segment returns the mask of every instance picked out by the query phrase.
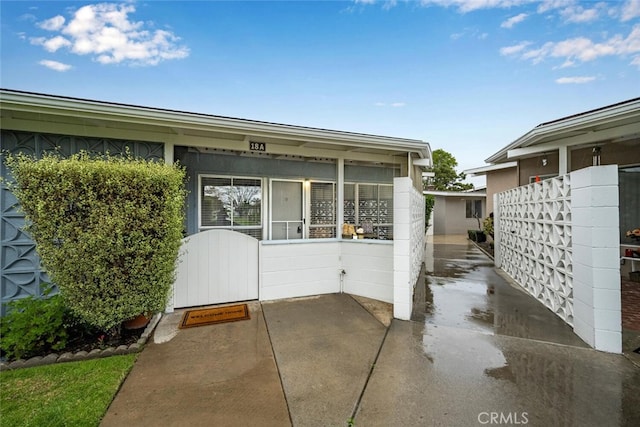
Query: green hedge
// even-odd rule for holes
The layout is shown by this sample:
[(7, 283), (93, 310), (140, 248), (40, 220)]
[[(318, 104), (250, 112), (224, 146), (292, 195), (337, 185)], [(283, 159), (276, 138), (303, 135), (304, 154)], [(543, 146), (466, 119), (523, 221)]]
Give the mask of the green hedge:
[(174, 278), (177, 256), (182, 239), (185, 171), (180, 167), (126, 157), (93, 156), (83, 152), (64, 159), (56, 154), (49, 154), (38, 160), (26, 155), (9, 156), (6, 161), (16, 181), (9, 187), (19, 200), (27, 220), (27, 230), (35, 241), (42, 262), (70, 309), (88, 323), (105, 331), (118, 327), (121, 322), (143, 313), (149, 314), (164, 310)]

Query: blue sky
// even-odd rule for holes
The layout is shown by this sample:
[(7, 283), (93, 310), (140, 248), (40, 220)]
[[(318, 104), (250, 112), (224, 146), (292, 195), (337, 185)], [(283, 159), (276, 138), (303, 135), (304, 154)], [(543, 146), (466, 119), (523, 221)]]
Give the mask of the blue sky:
[(484, 159), (542, 122), (640, 96), (640, 0), (596, 1), (550, 0), (297, 1), (146, 1), (106, 2), (1, 1), (0, 87), (6, 88), (308, 126), (427, 140), (434, 149), (443, 148), (457, 157), (460, 170), (484, 165)]

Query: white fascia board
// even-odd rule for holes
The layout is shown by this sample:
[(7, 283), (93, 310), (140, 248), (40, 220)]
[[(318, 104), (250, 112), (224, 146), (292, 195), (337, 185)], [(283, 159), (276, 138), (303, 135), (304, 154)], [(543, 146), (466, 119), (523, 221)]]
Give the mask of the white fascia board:
[(558, 121), (551, 122), (545, 125), (539, 125), (528, 132), (484, 161), (488, 163), (496, 163), (508, 156), (509, 151), (525, 147), (530, 146), (545, 138), (558, 134), (558, 139), (562, 138), (560, 134), (578, 131), (582, 131), (586, 133), (589, 127), (595, 127), (635, 117), (640, 117), (640, 100), (635, 100), (621, 105), (617, 105), (590, 113), (581, 114)]
[(422, 194), (427, 195), (449, 197), (472, 198), (479, 198), (486, 197), (486, 192), (464, 192), (446, 191), (424, 190)]
[(430, 144), (420, 140), (373, 135), (300, 126), (273, 123), (227, 117), (120, 104), (39, 94), (0, 90), (0, 109), (13, 109), (21, 111), (68, 115), (72, 116), (150, 125), (165, 126), (176, 129), (196, 129), (243, 134), (257, 137), (274, 137), (292, 140), (297, 140), (335, 145), (343, 145), (419, 153), (420, 158), (431, 158)]
[(497, 170), (508, 169), (508, 168), (517, 167), (517, 161), (512, 161), (510, 162), (494, 164), (476, 168), (464, 170), (463, 172), (467, 175), (474, 176), (482, 176), (489, 172)]

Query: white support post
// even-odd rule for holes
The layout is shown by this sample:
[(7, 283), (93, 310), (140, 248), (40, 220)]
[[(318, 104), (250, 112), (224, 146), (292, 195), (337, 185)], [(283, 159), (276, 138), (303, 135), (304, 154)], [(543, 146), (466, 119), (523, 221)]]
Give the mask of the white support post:
[(393, 287), (394, 291), (393, 296), (393, 312), (394, 318), (405, 320), (409, 320), (411, 316), (413, 295), (413, 284), (411, 280), (411, 201), (410, 195), (412, 187), (412, 182), (410, 178), (406, 177), (394, 178), (393, 232), (394, 230), (393, 251), (394, 256)]
[(562, 146), (558, 148), (559, 158), (559, 169), (558, 176), (566, 175), (570, 170), (570, 160), (569, 151), (567, 146)]
[(622, 353), (621, 320), (621, 292), (619, 254), (619, 216), (618, 171), (617, 165), (609, 165), (585, 168), (571, 173), (571, 197), (573, 264), (574, 332), (597, 350), (615, 353)]
[(174, 161), (174, 143), (169, 142), (165, 142), (164, 145), (164, 159), (165, 163), (169, 165), (173, 165)]
[(493, 195), (493, 210), (494, 216), (493, 220), (494, 234), (494, 263), (496, 267), (501, 268), (501, 250), (500, 245), (501, 239), (500, 230), (501, 232), (500, 221), (500, 211), (499, 198), (497, 193)]
[(337, 200), (336, 213), (336, 237), (341, 239), (342, 231), (342, 225), (344, 222), (344, 158), (337, 158), (337, 192), (336, 196)]

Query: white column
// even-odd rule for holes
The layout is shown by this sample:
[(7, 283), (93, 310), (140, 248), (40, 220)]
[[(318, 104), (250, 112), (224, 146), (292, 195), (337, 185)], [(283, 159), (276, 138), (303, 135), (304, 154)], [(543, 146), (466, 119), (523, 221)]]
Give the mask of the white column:
[(344, 158), (337, 158), (337, 181), (336, 188), (337, 192), (336, 196), (337, 200), (336, 213), (336, 237), (341, 239), (342, 233), (342, 226), (344, 222)]
[(166, 164), (172, 165), (174, 162), (174, 143), (170, 142), (165, 142), (164, 145), (164, 159)]
[(570, 158), (568, 148), (567, 146), (559, 147), (559, 170), (558, 175), (561, 176), (567, 174), (570, 170)]
[(412, 186), (411, 178), (405, 177), (394, 178), (394, 187), (393, 228), (394, 237), (393, 246), (394, 259), (393, 284), (393, 311), (394, 317), (403, 320), (409, 320), (412, 312), (413, 282), (411, 284), (411, 213), (410, 206), (411, 200), (410, 193)]
[(571, 173), (571, 204), (572, 226), (574, 332), (597, 350), (616, 353), (621, 353), (621, 302), (619, 252), (619, 223), (618, 170), (617, 165), (609, 165), (585, 168)]
[(495, 193), (493, 196), (493, 210), (494, 216), (493, 220), (494, 226), (494, 263), (496, 267), (500, 268), (501, 264), (501, 251), (500, 244), (501, 240), (500, 229), (500, 213), (501, 207), (499, 204), (499, 194)]

